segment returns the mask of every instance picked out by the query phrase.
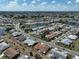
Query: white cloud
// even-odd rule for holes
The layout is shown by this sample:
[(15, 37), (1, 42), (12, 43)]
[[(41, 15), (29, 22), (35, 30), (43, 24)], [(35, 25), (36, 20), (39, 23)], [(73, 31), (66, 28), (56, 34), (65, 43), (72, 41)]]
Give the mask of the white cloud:
[(27, 6), (27, 3), (23, 3), (22, 6)]
[(53, 0), (52, 3), (57, 3), (55, 2), (57, 1)]
[(17, 2), (16, 1), (13, 1), (9, 2), (9, 4), (17, 4)]
[(75, 2), (79, 2), (79, 0), (75, 0)]
[(35, 4), (37, 2), (34, 0), (30, 3)]
[(15, 0), (13, 1), (18, 2), (20, 0)]
[(48, 2), (43, 2), (39, 5), (46, 5), (47, 3)]
[(23, 0), (24, 3), (26, 0)]
[(73, 2), (69, 1), (68, 0), (67, 4), (71, 4)]
[(38, 0), (36, 1), (40, 1), (42, 0)]
[[(34, 5), (34, 3), (28, 4), (24, 2), (23, 4), (19, 4), (18, 2), (14, 1), (10, 1), (9, 4), (6, 5), (1, 7), (0, 5), (0, 10), (7, 11), (66, 11), (79, 10), (78, 6), (77, 4), (76, 8), (74, 4), (73, 7), (71, 5), (67, 5), (57, 4), (50, 4), (50, 5), (46, 2), (41, 2), (40, 4)], [(35, 1), (37, 0), (32, 0)], [(62, 7), (61, 8), (61, 6), (62, 6)]]
[[(17, 8), (19, 8), (21, 6), (16, 2), (15, 1), (11, 1), (11, 2), (10, 1), (8, 5), (4, 6), (2, 9), (4, 9), (5, 10), (6, 9), (6, 10), (14, 10), (14, 11), (17, 10)], [(19, 9), (18, 10), (19, 10)]]

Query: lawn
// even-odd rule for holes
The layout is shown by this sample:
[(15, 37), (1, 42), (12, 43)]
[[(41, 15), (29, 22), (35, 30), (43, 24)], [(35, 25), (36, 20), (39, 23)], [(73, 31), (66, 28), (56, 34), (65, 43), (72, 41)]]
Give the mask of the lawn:
[(72, 44), (68, 46), (69, 45), (65, 45), (59, 42), (57, 43), (56, 44), (62, 47), (64, 47), (74, 51), (79, 52), (79, 39), (75, 40)]
[(77, 51), (79, 52), (79, 39), (78, 39), (72, 43), (74, 44), (73, 45), (72, 50)]

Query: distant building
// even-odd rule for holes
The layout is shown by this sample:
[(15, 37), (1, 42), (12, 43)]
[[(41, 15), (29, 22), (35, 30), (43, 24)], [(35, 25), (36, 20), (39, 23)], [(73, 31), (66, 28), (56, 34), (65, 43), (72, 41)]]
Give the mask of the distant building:
[(68, 30), (64, 28), (65, 29), (61, 29), (62, 32), (64, 33), (68, 31)]
[(51, 33), (46, 35), (45, 37), (48, 39), (53, 39), (57, 34), (55, 32), (51, 32)]
[(5, 40), (0, 38), (0, 43), (4, 41)]
[(49, 38), (49, 40), (54, 38), (63, 33), (60, 32), (58, 31), (55, 32), (51, 32), (45, 36), (48, 40)]
[(48, 27), (48, 29), (51, 31), (56, 29), (53, 27)]
[(39, 26), (31, 29), (34, 31), (36, 31), (44, 28), (44, 26)]
[(16, 31), (15, 29), (11, 29), (10, 32), (12, 33)]

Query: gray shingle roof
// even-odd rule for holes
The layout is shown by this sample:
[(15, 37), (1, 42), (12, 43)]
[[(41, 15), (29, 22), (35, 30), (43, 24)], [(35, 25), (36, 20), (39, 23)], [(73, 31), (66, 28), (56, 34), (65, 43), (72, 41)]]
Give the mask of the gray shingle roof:
[(0, 35), (3, 35), (5, 32), (6, 28), (2, 27), (0, 27)]
[(0, 44), (0, 54), (6, 49), (10, 46), (10, 45), (4, 42), (3, 42), (1, 43)]
[(54, 49), (53, 48), (51, 52), (53, 53), (51, 53), (52, 55), (51, 54), (52, 58), (61, 59), (67, 59), (67, 54), (61, 51), (59, 51)]
[(64, 39), (60, 42), (66, 45), (70, 45), (73, 41), (69, 39)]
[(16, 38), (20, 41), (22, 41), (26, 40), (26, 37), (23, 35), (21, 35)]

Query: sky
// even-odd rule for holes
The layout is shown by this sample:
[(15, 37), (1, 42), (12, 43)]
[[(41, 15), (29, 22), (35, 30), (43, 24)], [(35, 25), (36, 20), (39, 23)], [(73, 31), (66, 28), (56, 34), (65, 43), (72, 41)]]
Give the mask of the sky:
[(79, 0), (0, 0), (0, 11), (79, 11)]

